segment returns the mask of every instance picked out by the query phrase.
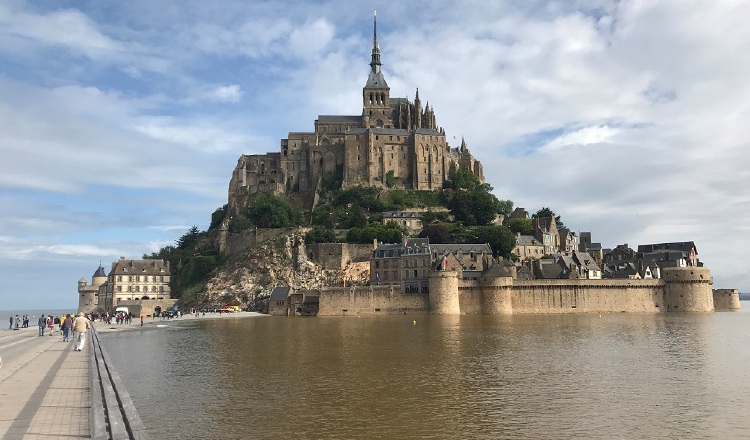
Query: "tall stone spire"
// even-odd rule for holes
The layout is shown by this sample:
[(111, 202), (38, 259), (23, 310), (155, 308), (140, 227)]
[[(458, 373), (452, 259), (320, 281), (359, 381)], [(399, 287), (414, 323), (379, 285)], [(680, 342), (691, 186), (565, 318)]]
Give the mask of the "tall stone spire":
[[(379, 105), (388, 105), (388, 100), (389, 88), (381, 70), (380, 50), (377, 40), (376, 16), (374, 15), (373, 39), (372, 56), (370, 64), (371, 68), (365, 88), (365, 103), (367, 105), (371, 101)], [(372, 92), (372, 98), (370, 95)]]
[(374, 27), (373, 30), (373, 40), (372, 57), (370, 65), (373, 73), (378, 73), (381, 67), (379, 46), (377, 40), (377, 31), (376, 10), (373, 10)]

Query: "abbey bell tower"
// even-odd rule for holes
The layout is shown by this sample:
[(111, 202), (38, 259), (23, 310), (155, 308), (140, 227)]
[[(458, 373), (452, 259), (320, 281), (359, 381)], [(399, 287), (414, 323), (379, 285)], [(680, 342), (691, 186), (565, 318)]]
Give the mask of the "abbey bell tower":
[(363, 109), (362, 118), (364, 127), (369, 128), (393, 128), (393, 124), (391, 120), (391, 110), (389, 93), (390, 89), (387, 84), (381, 70), (380, 51), (377, 39), (377, 33), (376, 12), (373, 10), (374, 18), (374, 24), (373, 43), (370, 67), (371, 68), (366, 85), (363, 89)]

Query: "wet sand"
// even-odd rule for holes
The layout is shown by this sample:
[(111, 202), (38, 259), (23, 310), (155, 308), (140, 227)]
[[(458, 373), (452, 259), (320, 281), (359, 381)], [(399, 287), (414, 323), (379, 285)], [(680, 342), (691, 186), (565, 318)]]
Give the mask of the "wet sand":
[[(258, 318), (267, 317), (268, 315), (256, 312), (249, 312), (242, 311), (233, 313), (207, 313), (204, 315), (200, 313), (196, 314), (187, 314), (177, 318), (153, 318), (149, 317), (144, 319), (143, 327), (162, 325), (168, 325), (176, 322), (198, 320), (221, 319), (235, 319)], [(123, 331), (134, 330), (141, 328), (139, 317), (134, 317), (132, 324), (114, 324), (110, 325), (103, 322), (95, 322), (96, 328), (99, 333), (103, 333)]]

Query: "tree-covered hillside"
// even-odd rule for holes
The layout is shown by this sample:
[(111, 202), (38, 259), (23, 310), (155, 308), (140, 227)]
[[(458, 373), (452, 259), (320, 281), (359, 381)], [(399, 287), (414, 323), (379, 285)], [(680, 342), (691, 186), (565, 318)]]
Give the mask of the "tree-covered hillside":
[(172, 294), (187, 303), (192, 303), (207, 281), (217, 274), (227, 260), (227, 256), (215, 249), (209, 237), (225, 224), (231, 234), (254, 228), (283, 228), (303, 226), (309, 228), (304, 238), (307, 244), (332, 242), (371, 243), (375, 240), (387, 243), (398, 243), (407, 231), (396, 223), (382, 223), (382, 212), (420, 209), (424, 228), (419, 237), (429, 237), (432, 243), (489, 243), (495, 256), (511, 258), (511, 252), (515, 245), (514, 231), (507, 226), (494, 223), (498, 214), (508, 215), (514, 208), (511, 200), (500, 200), (492, 194), (490, 185), (480, 183), (470, 171), (453, 167), (449, 170), (449, 177), (441, 191), (417, 191), (401, 189), (397, 179), (392, 176), (386, 179), (386, 189), (360, 186), (343, 189), (336, 175), (324, 181), (314, 208), (309, 211), (298, 210), (286, 196), (267, 193), (257, 195), (251, 205), (238, 215), (228, 216), (226, 204), (212, 214), (209, 229), (201, 232), (195, 225), (178, 239), (174, 246), (168, 246), (153, 254), (143, 257), (169, 260), (172, 268)]

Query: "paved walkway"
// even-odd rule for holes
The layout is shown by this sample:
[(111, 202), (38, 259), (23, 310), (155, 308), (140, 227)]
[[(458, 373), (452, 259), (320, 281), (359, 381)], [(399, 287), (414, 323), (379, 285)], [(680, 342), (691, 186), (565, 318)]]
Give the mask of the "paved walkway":
[(82, 352), (73, 351), (73, 343), (62, 342), (60, 335), (40, 337), (36, 336), (36, 327), (22, 332), (3, 332), (0, 336), (0, 353), (3, 357), (3, 365), (0, 371), (0, 439), (65, 439), (90, 438), (90, 410), (91, 404), (89, 358), (90, 344), (88, 340)]

